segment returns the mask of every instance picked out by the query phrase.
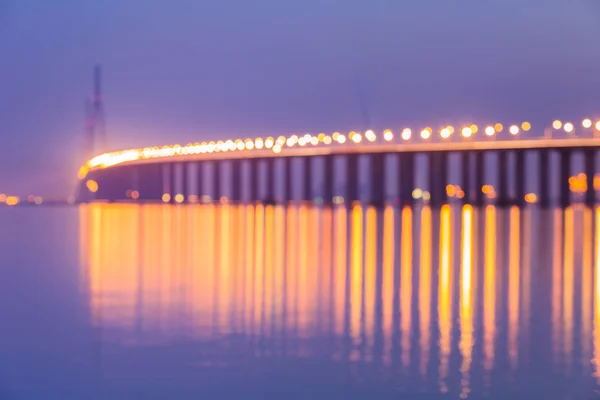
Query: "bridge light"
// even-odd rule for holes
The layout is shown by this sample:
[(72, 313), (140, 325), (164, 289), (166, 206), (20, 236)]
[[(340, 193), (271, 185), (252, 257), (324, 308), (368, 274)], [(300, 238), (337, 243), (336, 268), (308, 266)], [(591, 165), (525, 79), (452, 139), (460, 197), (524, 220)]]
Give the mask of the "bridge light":
[(212, 153), (213, 152), (215, 151), (216, 143), (214, 142), (209, 142), (208, 147), (208, 152)]
[(425, 139), (429, 139), (431, 135), (431, 130), (428, 126), (427, 128), (423, 129), (420, 134), (421, 138), (427, 140)]
[(328, 145), (332, 143), (332, 139), (331, 136), (327, 135), (326, 135), (323, 140), (323, 143), (326, 145)]
[(406, 128), (402, 131), (401, 136), (403, 140), (409, 140), (411, 137), (412, 133), (411, 129), (407, 128)]
[(236, 146), (234, 142), (231, 140), (227, 140), (226, 145), (228, 147), (230, 151), (234, 151), (236, 150)]
[(384, 140), (389, 141), (393, 140), (393, 134), (391, 130), (385, 130), (383, 134)]
[(288, 138), (286, 141), (286, 145), (289, 147), (293, 147), (295, 143), (292, 139), (293, 138)]
[(597, 121), (595, 126), (596, 130), (600, 131), (600, 121)]
[(565, 132), (570, 133), (574, 131), (574, 127), (572, 123), (568, 122), (564, 124), (564, 128)]
[(440, 136), (445, 139), (449, 138), (451, 134), (450, 130), (447, 128), (442, 128), (440, 132)]
[(559, 120), (555, 120), (554, 122), (553, 120), (552, 127), (556, 130), (557, 130), (561, 129), (563, 125), (561, 121)]
[(447, 126), (446, 128), (449, 130), (450, 134), (454, 134), (455, 130), (453, 126)]
[(324, 133), (320, 133), (317, 137), (319, 142), (323, 142), (325, 137), (325, 134)]
[(165, 192), (162, 196), (162, 200), (165, 204), (166, 203), (170, 202), (171, 198), (170, 194), (166, 193)]
[(493, 126), (487, 126), (485, 129), (485, 134), (488, 136), (493, 136), (495, 134), (495, 130)]
[(310, 139), (310, 143), (314, 146), (318, 145), (319, 141), (318, 137), (313, 137)]
[(259, 150), (263, 148), (264, 146), (264, 142), (262, 138), (256, 138), (254, 142), (254, 147)]
[(353, 142), (357, 144), (361, 142), (362, 138), (363, 137), (359, 134), (357, 133), (353, 135), (351, 139)]
[(521, 126), (522, 130), (526, 132), (530, 130), (531, 129), (531, 125), (530, 123), (526, 121), (527, 122), (523, 122)]
[(275, 143), (273, 138), (271, 137), (267, 137), (265, 140), (265, 146), (267, 149), (271, 149)]
[(241, 151), (242, 150), (244, 150), (245, 146), (243, 141), (240, 139), (239, 139), (235, 141), (237, 149)]
[(90, 192), (95, 193), (98, 191), (98, 184), (96, 181), (92, 180), (87, 180), (86, 182), (86, 186)]
[(176, 203), (182, 203), (184, 200), (185, 199), (183, 194), (176, 194), (174, 199)]
[(281, 146), (283, 146), (286, 142), (286, 137), (282, 136), (279, 136), (276, 141), (276, 143), (280, 145)]
[(273, 152), (277, 154), (281, 152), (281, 146), (279, 144), (275, 144), (273, 147)]
[(584, 119), (582, 122), (582, 126), (587, 129), (591, 127), (592, 125), (592, 121), (589, 119)]
[(340, 136), (340, 133), (338, 132), (334, 132), (332, 135), (332, 139), (335, 141), (337, 141), (339, 136)]
[(495, 131), (498, 133), (502, 132), (504, 127), (503, 126), (501, 123), (496, 123), (494, 126)]
[(478, 126), (476, 124), (472, 124), (468, 127), (471, 129), (472, 133), (472, 134), (476, 134), (478, 131)]
[(469, 127), (464, 127), (461, 132), (462, 136), (466, 138), (468, 138), (472, 136), (473, 132), (471, 128)]
[(339, 135), (337, 139), (338, 143), (340, 144), (344, 144), (346, 141), (346, 137), (343, 135)]
[(304, 137), (300, 137), (298, 140), (298, 144), (301, 146), (305, 146), (307, 142), (306, 138)]
[(248, 150), (252, 150), (254, 147), (254, 142), (250, 139), (246, 139), (245, 144), (245, 148)]
[(510, 134), (514, 135), (513, 136), (518, 134), (520, 130), (518, 126), (516, 125), (512, 125), (509, 129)]
[(368, 141), (373, 142), (376, 140), (376, 136), (373, 130), (368, 130), (365, 132), (365, 136)]

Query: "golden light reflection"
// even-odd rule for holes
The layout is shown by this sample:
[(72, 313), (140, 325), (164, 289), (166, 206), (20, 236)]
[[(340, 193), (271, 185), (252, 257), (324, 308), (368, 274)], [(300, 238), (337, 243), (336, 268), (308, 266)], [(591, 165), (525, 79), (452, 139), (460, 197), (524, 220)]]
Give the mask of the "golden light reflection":
[(600, 386), (600, 207), (595, 209), (595, 238), (594, 245), (595, 249), (594, 256), (595, 256), (594, 263), (594, 321), (593, 344), (593, 355), (594, 375), (596, 379), (596, 384)]
[(421, 214), (420, 259), (420, 268), (419, 279), (420, 283), (419, 292), (419, 316), (420, 344), (421, 356), (419, 369), (422, 377), (426, 377), (430, 354), (431, 322), (432, 270), (431, 272), (432, 234), (432, 219), (430, 207), (424, 207)]
[(388, 365), (391, 363), (391, 359), (393, 324), (393, 313), (394, 309), (393, 305), (394, 297), (394, 266), (395, 246), (394, 223), (394, 209), (390, 206), (385, 208), (384, 214), (382, 270), (382, 326), (384, 338), (383, 359), (384, 364)]
[(561, 352), (560, 346), (562, 339), (562, 283), (563, 279), (562, 262), (562, 210), (558, 209), (553, 212), (553, 228), (554, 226), (552, 245), (553, 252), (552, 263), (552, 333), (553, 355), (555, 366), (559, 363), (559, 356)]
[(594, 215), (591, 209), (587, 208), (583, 210), (583, 248), (581, 275), (581, 318), (582, 340), (581, 339), (582, 355), (581, 360), (583, 368), (587, 371), (589, 366), (589, 362), (592, 358), (591, 346), (592, 340), (592, 322), (593, 318), (592, 313), (593, 261), (593, 233), (592, 228)]
[(350, 252), (351, 250), (350, 265), (351, 270), (350, 283), (350, 333), (353, 340), (354, 347), (350, 355), (350, 360), (357, 360), (360, 354), (358, 348), (361, 343), (361, 330), (362, 292), (363, 264), (362, 260), (363, 254), (363, 215), (362, 208), (357, 205), (352, 208), (351, 243)]
[(411, 339), (410, 335), (412, 320), (412, 275), (412, 246), (413, 248), (412, 238), (413, 234), (412, 229), (412, 210), (408, 207), (403, 207), (401, 217), (401, 245), (400, 286), (400, 317), (402, 368), (407, 369), (410, 364), (410, 353)]
[(347, 212), (345, 208), (337, 208), (334, 216), (335, 220), (334, 233), (335, 252), (334, 271), (334, 275), (332, 278), (335, 283), (334, 294), (334, 317), (335, 333), (339, 335), (344, 335), (345, 325), (346, 292), (347, 270), (347, 243), (348, 239), (347, 232)]
[(512, 369), (515, 370), (518, 365), (518, 350), (520, 303), (520, 280), (521, 276), (520, 259), (520, 211), (517, 207), (510, 208), (509, 247), (508, 284), (508, 345), (509, 361)]
[(563, 319), (562, 323), (563, 331), (563, 352), (568, 366), (571, 364), (573, 355), (573, 341), (574, 283), (574, 221), (573, 208), (569, 207), (565, 210), (564, 219), (564, 249), (563, 272)]
[[(470, 391), (470, 372), (474, 340), (473, 335), (473, 303), (472, 305), (473, 289), (472, 271), (473, 265), (473, 211), (472, 206), (468, 205), (463, 207), (462, 215), (461, 256), (460, 285), (460, 329), (461, 335), (459, 345), (460, 352), (462, 357), (462, 363), (460, 369), (462, 377), (460, 398), (467, 398)], [(489, 209), (493, 207), (486, 208), (486, 223)]]
[(366, 209), (365, 222), (365, 251), (364, 274), (364, 315), (366, 348), (365, 361), (372, 361), (372, 348), (374, 343), (375, 331), (376, 294), (377, 250), (377, 228), (376, 223), (377, 211), (373, 206)]
[(438, 314), (439, 336), (439, 388), (442, 393), (448, 392), (448, 385), (446, 381), (449, 369), (449, 359), (451, 354), (452, 326), (452, 290), (451, 281), (452, 277), (451, 264), (451, 234), (452, 230), (451, 221), (451, 208), (447, 205), (443, 205), (440, 211), (440, 245), (439, 249), (440, 253), (439, 278), (438, 293)]
[(497, 278), (496, 273), (496, 258), (497, 254), (496, 227), (495, 208), (494, 211), (487, 211), (485, 218), (486, 220), (486, 225), (484, 241), (485, 245), (484, 250), (483, 297), (483, 354), (484, 358), (483, 362), (485, 382), (486, 386), (489, 386), (490, 375), (494, 365), (495, 355), (496, 325), (496, 282)]

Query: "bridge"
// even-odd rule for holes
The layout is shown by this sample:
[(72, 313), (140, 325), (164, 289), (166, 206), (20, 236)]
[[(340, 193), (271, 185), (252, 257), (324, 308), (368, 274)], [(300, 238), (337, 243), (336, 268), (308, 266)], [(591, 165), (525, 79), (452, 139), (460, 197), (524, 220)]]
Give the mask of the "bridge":
[[(390, 202), (407, 205), (421, 200), (435, 206), (451, 201), (461, 201), (479, 206), (489, 202), (501, 206), (537, 203), (545, 208), (555, 203), (565, 207), (574, 202), (572, 186), (575, 156), (583, 159), (583, 201), (591, 207), (597, 201), (594, 180), (596, 172), (596, 155), (600, 142), (600, 121), (586, 118), (577, 122), (553, 121), (545, 127), (534, 129), (530, 123), (450, 126), (433, 128), (374, 131), (247, 138), (123, 150), (99, 155), (89, 160), (79, 171), (78, 202), (115, 201), (190, 203), (218, 201), (236, 203), (252, 202), (285, 203), (292, 201), (315, 201), (331, 204), (362, 202), (380, 206)], [(534, 159), (537, 185), (536, 191), (528, 191), (526, 179), (526, 156)], [(460, 160), (458, 170), (450, 168), (450, 158)], [(552, 184), (558, 183), (558, 196), (552, 196)], [(418, 176), (426, 179), (424, 184), (417, 184)]]

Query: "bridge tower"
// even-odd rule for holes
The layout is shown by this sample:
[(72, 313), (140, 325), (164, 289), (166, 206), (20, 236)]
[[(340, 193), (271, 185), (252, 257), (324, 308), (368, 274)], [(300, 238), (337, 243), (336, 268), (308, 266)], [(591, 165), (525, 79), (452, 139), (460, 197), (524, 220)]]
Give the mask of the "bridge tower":
[(106, 136), (104, 114), (104, 108), (102, 96), (102, 77), (100, 65), (95, 65), (93, 73), (93, 94), (91, 98), (86, 99), (85, 104), (86, 127), (85, 131), (86, 139), (86, 156), (89, 157), (93, 155), (100, 154), (106, 150)]

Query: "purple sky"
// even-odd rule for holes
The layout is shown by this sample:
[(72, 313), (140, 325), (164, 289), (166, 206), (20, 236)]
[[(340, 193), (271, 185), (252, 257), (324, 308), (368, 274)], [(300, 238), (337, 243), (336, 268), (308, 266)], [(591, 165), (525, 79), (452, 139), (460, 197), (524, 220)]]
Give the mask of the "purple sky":
[[(67, 195), (72, 188), (81, 156), (76, 153), (83, 143), (83, 100), (91, 91), (91, 69), (96, 62), (103, 64), (108, 137), (111, 148), (152, 145), (208, 139), (308, 131), (312, 132), (371, 128), (419, 127), (444, 123), (568, 119), (600, 114), (600, 0), (529, 0), (477, 1), (417, 0), (176, 0), (172, 1), (142, 0), (0, 0), (0, 193)], [(363, 94), (366, 113), (361, 111), (359, 92)]]

